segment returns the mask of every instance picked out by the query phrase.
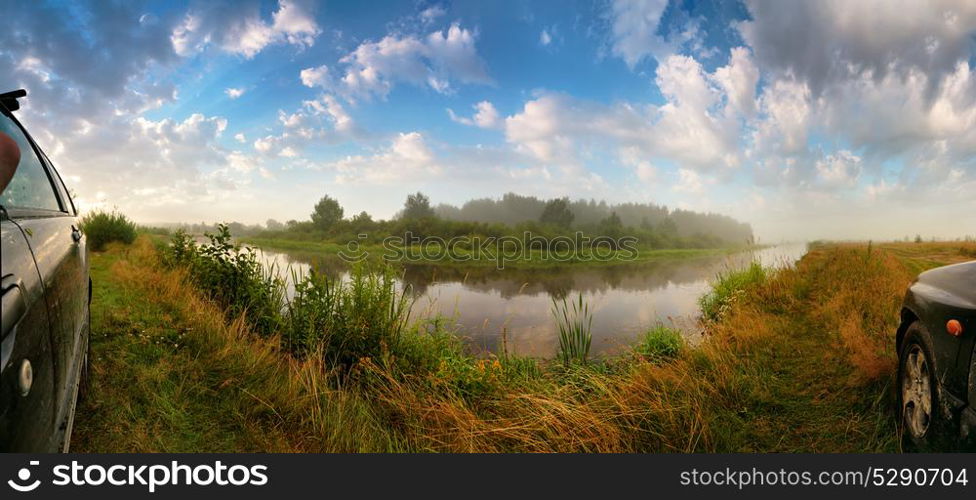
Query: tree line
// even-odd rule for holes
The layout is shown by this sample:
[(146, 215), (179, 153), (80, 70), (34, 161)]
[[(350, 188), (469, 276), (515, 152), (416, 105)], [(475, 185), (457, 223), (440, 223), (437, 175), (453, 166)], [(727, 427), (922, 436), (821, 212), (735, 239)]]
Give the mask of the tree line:
[(341, 242), (366, 239), (365, 243), (377, 243), (387, 236), (437, 237), (478, 236), (491, 237), (532, 235), (552, 237), (580, 232), (592, 237), (619, 238), (623, 236), (634, 236), (642, 246), (649, 248), (704, 248), (735, 245), (746, 245), (755, 243), (751, 227), (728, 216), (677, 209), (648, 203), (610, 204), (593, 200), (571, 200), (565, 197), (546, 200), (535, 197), (508, 193), (498, 199), (486, 198), (471, 200), (458, 207), (446, 204), (432, 205), (428, 196), (419, 192), (407, 196), (402, 209), (391, 220), (375, 220), (365, 211), (346, 218), (345, 210), (337, 200), (327, 195), (321, 198), (306, 221), (292, 220), (282, 224), (269, 220), (267, 228), (260, 236), (306, 240), (327, 240)]

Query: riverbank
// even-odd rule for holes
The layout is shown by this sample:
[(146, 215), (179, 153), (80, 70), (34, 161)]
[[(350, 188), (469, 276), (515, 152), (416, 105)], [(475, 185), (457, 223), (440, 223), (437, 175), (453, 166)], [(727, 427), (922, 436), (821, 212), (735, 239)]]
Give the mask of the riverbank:
[(567, 265), (594, 266), (618, 265), (725, 255), (752, 250), (759, 250), (766, 247), (761, 245), (714, 248), (662, 249), (610, 250), (594, 251), (589, 249), (563, 254), (543, 252), (535, 250), (504, 255), (493, 249), (478, 251), (457, 247), (451, 248), (436, 245), (401, 247), (385, 247), (377, 244), (359, 245), (352, 248), (332, 242), (247, 237), (238, 239), (242, 244), (264, 249), (290, 252), (303, 255), (340, 259), (340, 254), (372, 262), (386, 261), (460, 268), (496, 268), (500, 267), (522, 269), (563, 267)]
[(117, 246), (93, 255), (93, 385), (77, 416), (73, 451), (704, 451), (803, 451), (846, 452), (897, 451), (899, 447), (891, 405), (894, 366), (893, 337), (900, 298), (917, 270), (970, 258), (976, 244), (953, 243), (817, 246), (793, 268), (769, 273), (734, 291), (699, 348), (651, 340), (620, 357), (576, 366), (519, 358), (475, 359), (436, 324), (413, 325), (396, 353), (360, 360), (344, 375), (312, 355), (298, 360), (282, 350), (280, 337), (255, 335), (243, 317), (228, 320), (223, 310), (190, 285), (185, 270), (165, 268), (147, 237), (129, 246)]

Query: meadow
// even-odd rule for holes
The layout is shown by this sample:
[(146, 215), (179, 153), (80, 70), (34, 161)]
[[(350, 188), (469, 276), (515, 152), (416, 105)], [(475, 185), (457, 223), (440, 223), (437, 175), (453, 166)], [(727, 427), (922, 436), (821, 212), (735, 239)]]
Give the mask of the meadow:
[(666, 326), (653, 327), (626, 353), (598, 360), (585, 356), (586, 303), (554, 302), (553, 313), (566, 332), (564, 354), (551, 361), (505, 355), (477, 356), (467, 351), (444, 320), (405, 321), (403, 296), (390, 285), (389, 271), (363, 266), (347, 284), (313, 274), (299, 279), (294, 299), (284, 298), (274, 277), (221, 234), (206, 244), (141, 235), (132, 244), (114, 243), (91, 257), (94, 288), (92, 327), (93, 382), (80, 407), (73, 444), (75, 451), (265, 451), (310, 452), (349, 451), (571, 452), (898, 451), (901, 446), (893, 414), (894, 333), (903, 290), (920, 269), (973, 258), (976, 243), (816, 244), (795, 267), (775, 271), (751, 268), (721, 276), (703, 299), (705, 341), (693, 347)]

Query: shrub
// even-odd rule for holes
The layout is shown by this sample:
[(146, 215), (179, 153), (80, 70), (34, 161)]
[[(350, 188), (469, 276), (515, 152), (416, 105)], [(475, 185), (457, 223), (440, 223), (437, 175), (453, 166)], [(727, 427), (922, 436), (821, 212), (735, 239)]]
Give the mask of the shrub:
[(80, 228), (87, 236), (90, 248), (94, 251), (101, 251), (109, 243), (115, 241), (131, 244), (136, 239), (136, 225), (123, 214), (117, 211), (108, 212), (97, 210), (88, 213), (81, 219)]
[(185, 265), (189, 270), (189, 278), (211, 299), (226, 308), (229, 317), (234, 318), (246, 312), (248, 321), (262, 334), (272, 334), (277, 330), (283, 303), (284, 283), (271, 272), (267, 272), (259, 262), (253, 250), (232, 243), (228, 226), (219, 224), (215, 233), (206, 233), (209, 242), (199, 245), (182, 230), (176, 231), (164, 260), (171, 265)]
[(757, 262), (752, 262), (748, 268), (719, 274), (716, 280), (711, 286), (712, 290), (708, 293), (699, 298), (699, 305), (701, 309), (703, 318), (710, 321), (718, 320), (723, 314), (748, 287), (766, 280), (766, 270)]
[(680, 331), (663, 325), (659, 325), (644, 333), (634, 351), (643, 357), (653, 360), (661, 360), (673, 358), (677, 356), (681, 349), (683, 344), (683, 338)]

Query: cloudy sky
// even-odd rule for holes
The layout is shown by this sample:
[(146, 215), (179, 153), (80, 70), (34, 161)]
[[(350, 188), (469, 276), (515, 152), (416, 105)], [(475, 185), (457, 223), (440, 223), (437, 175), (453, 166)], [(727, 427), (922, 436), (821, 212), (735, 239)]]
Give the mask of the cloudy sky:
[(247, 0), (230, 2), (0, 2), (6, 21), (0, 33), (0, 89), (27, 88), (29, 95), (19, 116), (56, 163), (83, 207), (116, 206), (142, 222), (304, 219), (321, 194), (336, 196), (350, 214), (364, 210), (384, 219), (399, 209), (407, 193), (422, 189), (436, 202), (456, 203), (510, 191), (532, 195), (646, 202), (723, 213), (751, 223), (765, 241), (787, 238), (891, 238), (915, 235), (954, 237), (976, 232), (976, 2), (965, 0), (747, 0), (741, 3), (670, 0), (575, 2), (492, 1), (488, 2)]

